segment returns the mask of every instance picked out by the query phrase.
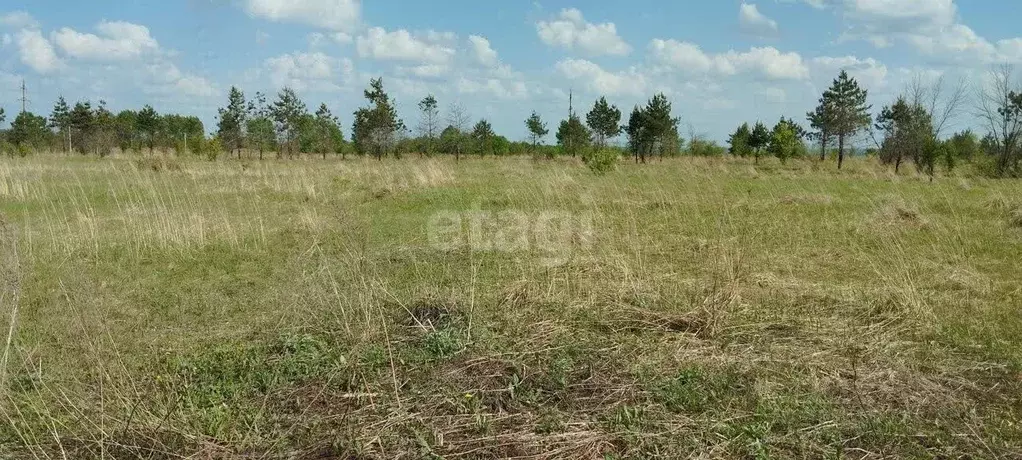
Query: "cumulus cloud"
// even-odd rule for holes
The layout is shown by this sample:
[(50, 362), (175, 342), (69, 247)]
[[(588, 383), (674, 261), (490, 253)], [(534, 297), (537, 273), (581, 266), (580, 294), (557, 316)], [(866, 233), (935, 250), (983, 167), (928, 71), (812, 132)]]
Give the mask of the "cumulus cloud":
[(675, 70), (691, 74), (709, 74), (732, 75), (747, 73), (754, 73), (770, 79), (783, 80), (800, 80), (808, 78), (809, 71), (802, 58), (798, 53), (792, 52), (783, 53), (772, 47), (754, 47), (746, 52), (737, 52), (733, 50), (720, 54), (707, 54), (699, 46), (692, 43), (671, 40), (653, 39), (649, 46), (652, 59)]
[(424, 64), (407, 67), (403, 66), (396, 69), (401, 73), (411, 75), (422, 78), (438, 78), (447, 75), (451, 69), (448, 65), (436, 64)]
[(845, 70), (867, 88), (881, 88), (887, 86), (888, 69), (885, 65), (873, 58), (860, 58), (853, 56), (832, 57), (828, 56), (814, 57), (810, 62), (816, 82), (821, 86), (829, 85), (831, 81), (841, 70)]
[(285, 54), (265, 60), (263, 66), (268, 73), (271, 83), (277, 87), (289, 86), (299, 91), (310, 89), (321, 91), (332, 91), (340, 89), (334, 81), (350, 82), (354, 71), (354, 63), (349, 59), (337, 59), (320, 52)]
[(470, 35), (469, 40), (475, 60), (480, 64), (487, 66), (496, 66), (498, 63), (498, 55), (496, 51), (492, 49), (489, 41), (483, 37), (475, 35)]
[(39, 24), (31, 15), (24, 11), (14, 11), (1, 15), (0, 16), (0, 25), (14, 29), (34, 29), (39, 27)]
[(356, 48), (360, 57), (382, 60), (408, 61), (438, 64), (448, 63), (455, 56), (455, 51), (447, 42), (453, 38), (453, 34), (447, 34), (430, 31), (423, 37), (418, 37), (403, 29), (389, 32), (380, 27), (372, 27), (365, 34), (358, 37), (356, 41)]
[(892, 46), (897, 43), (906, 43), (925, 55), (951, 62), (968, 63), (1016, 62), (1020, 59), (1014, 52), (1012, 38), (992, 43), (977, 33), (970, 27), (960, 21), (955, 0), (843, 0), (840, 5), (846, 18), (852, 23), (850, 29), (843, 38), (864, 40), (880, 48)]
[(779, 30), (777, 22), (763, 15), (755, 4), (742, 3), (739, 12), (739, 23), (742, 31), (749, 34), (760, 37), (773, 37), (777, 35)]
[(64, 65), (63, 61), (59, 58), (53, 46), (42, 34), (39, 30), (33, 29), (24, 29), (15, 34), (14, 40), (17, 45), (20, 59), (22, 63), (40, 74), (46, 74), (61, 69)]
[(568, 59), (558, 62), (555, 66), (558, 72), (568, 79), (585, 85), (587, 89), (594, 93), (612, 96), (624, 95), (637, 97), (644, 95), (647, 89), (646, 78), (634, 68), (618, 73), (607, 71), (591, 61), (580, 59)]
[(66, 27), (54, 32), (51, 37), (54, 43), (67, 55), (73, 58), (97, 61), (120, 61), (136, 59), (148, 53), (159, 51), (159, 43), (151, 36), (148, 28), (144, 26), (126, 22), (111, 22), (103, 21), (96, 28), (100, 35), (79, 32)]
[(550, 46), (573, 50), (577, 50), (590, 55), (628, 55), (631, 51), (631, 47), (618, 35), (615, 24), (610, 22), (599, 24), (586, 22), (580, 10), (572, 8), (563, 10), (556, 18), (546, 21), (539, 21), (536, 26), (538, 35), (543, 42)]
[(278, 22), (284, 22), (299, 23), (336, 31), (352, 32), (359, 26), (361, 14), (361, 0), (244, 0), (244, 8), (250, 16), (262, 18)]
[(207, 98), (216, 96), (219, 92), (212, 82), (201, 76), (183, 72), (174, 64), (170, 62), (156, 62), (145, 66), (152, 81), (147, 87), (147, 91), (152, 93), (191, 97)]
[(499, 99), (517, 100), (526, 98), (529, 94), (527, 85), (521, 81), (508, 81), (495, 78), (490, 78), (474, 79), (466, 77), (460, 77), (455, 84), (455, 88), (459, 93), (467, 95), (489, 95)]

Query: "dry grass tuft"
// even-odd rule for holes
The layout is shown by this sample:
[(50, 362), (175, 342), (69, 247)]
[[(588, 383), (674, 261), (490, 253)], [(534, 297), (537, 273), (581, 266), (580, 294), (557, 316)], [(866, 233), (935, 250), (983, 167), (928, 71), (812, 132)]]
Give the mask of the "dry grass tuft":
[(1009, 212), (1008, 222), (1011, 227), (1018, 228), (1022, 228), (1022, 206), (1016, 208)]
[(829, 205), (835, 200), (831, 195), (825, 194), (795, 194), (793, 195), (787, 195), (781, 198), (779, 202), (786, 204), (812, 204)]
[(173, 158), (162, 156), (150, 156), (134, 160), (134, 166), (140, 171), (144, 171), (148, 170), (154, 172), (170, 171), (174, 172), (183, 170), (179, 161)]

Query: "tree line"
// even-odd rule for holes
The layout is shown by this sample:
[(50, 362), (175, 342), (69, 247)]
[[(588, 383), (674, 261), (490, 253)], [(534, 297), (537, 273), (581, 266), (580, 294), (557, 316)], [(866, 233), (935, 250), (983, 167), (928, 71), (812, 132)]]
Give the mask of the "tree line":
[[(683, 154), (709, 156), (731, 155), (756, 159), (769, 155), (783, 161), (808, 155), (812, 144), (817, 145), (821, 162), (832, 153), (840, 170), (849, 151), (864, 138), (873, 142), (866, 151), (898, 171), (907, 161), (932, 176), (938, 164), (950, 171), (959, 161), (987, 160), (991, 174), (1022, 176), (1022, 90), (1014, 81), (1011, 67), (1004, 66), (991, 73), (991, 83), (980, 93), (978, 114), (988, 132), (982, 139), (969, 130), (945, 137), (943, 132), (965, 103), (965, 85), (946, 89), (942, 79), (928, 86), (917, 80), (901, 95), (873, 116), (867, 90), (842, 70), (806, 117), (808, 129), (784, 116), (770, 128), (761, 122), (741, 124), (729, 137), (727, 149), (690, 131), (687, 141), (679, 133), (679, 119), (672, 116), (672, 103), (662, 92), (633, 108), (625, 121), (621, 110), (601, 96), (583, 117), (569, 108), (568, 117), (560, 121), (555, 132), (556, 145), (544, 145), (550, 130), (538, 113), (532, 112), (524, 122), (529, 142), (516, 142), (496, 133), (487, 119), (472, 120), (462, 105), (452, 103), (443, 115), (435, 95), (428, 95), (418, 103), (418, 123), (410, 129), (398, 115), (394, 99), (385, 91), (382, 78), (372, 79), (363, 94), (367, 103), (352, 113), (349, 142), (345, 138), (340, 121), (324, 103), (312, 112), (292, 88), (284, 87), (272, 102), (261, 92), (248, 99), (238, 87), (230, 88), (226, 105), (218, 110), (215, 129), (209, 137), (198, 117), (157, 113), (150, 105), (113, 114), (103, 102), (80, 101), (71, 106), (60, 96), (47, 118), (27, 111), (17, 114), (3, 138), (19, 154), (45, 149), (103, 156), (114, 150), (193, 152), (215, 158), (221, 153), (262, 158), (268, 153), (284, 159), (306, 154), (366, 155), (379, 159), (389, 156), (447, 154), (459, 160), (466, 155), (571, 155), (593, 166), (606, 167), (627, 154), (637, 163)], [(625, 136), (623, 147), (612, 143), (619, 136)], [(7, 118), (0, 107), (0, 124)]]
[[(981, 139), (972, 130), (965, 130), (944, 138), (944, 131), (966, 104), (966, 87), (963, 80), (953, 87), (946, 86), (943, 77), (928, 85), (917, 78), (891, 104), (883, 106), (875, 117), (871, 114), (872, 106), (868, 104), (868, 92), (843, 70), (818, 100), (818, 105), (806, 115), (810, 129), (806, 130), (792, 120), (783, 118), (770, 131), (760, 122), (750, 129), (747, 123), (739, 126), (729, 138), (729, 152), (734, 155), (760, 157), (763, 152), (784, 161), (789, 158), (807, 155), (805, 142), (818, 144), (820, 161), (825, 161), (829, 152), (836, 156), (838, 169), (842, 167), (850, 146), (858, 136), (866, 136), (873, 144), (865, 151), (898, 172), (905, 163), (912, 162), (916, 168), (933, 177), (939, 164), (950, 173), (960, 161), (976, 162), (992, 176), (1022, 176), (1022, 91), (1013, 84), (1011, 66), (1003, 66), (990, 73), (993, 83), (981, 89), (978, 116), (987, 125), (988, 133)], [(836, 143), (836, 152), (827, 148)]]

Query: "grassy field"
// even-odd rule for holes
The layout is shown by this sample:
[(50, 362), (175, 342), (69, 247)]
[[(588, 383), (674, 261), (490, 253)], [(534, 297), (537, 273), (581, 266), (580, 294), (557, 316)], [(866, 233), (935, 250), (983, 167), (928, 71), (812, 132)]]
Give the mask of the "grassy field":
[(690, 158), (621, 167), (601, 178), (570, 160), (501, 159), (232, 161), (97, 159), (41, 156), (0, 160), (1, 340), (6, 337), (1, 372), (0, 458), (388, 459), (393, 458), (1020, 458), (1022, 452), (1022, 181), (896, 175), (865, 159), (852, 160), (843, 172), (811, 161), (754, 165), (743, 160)]

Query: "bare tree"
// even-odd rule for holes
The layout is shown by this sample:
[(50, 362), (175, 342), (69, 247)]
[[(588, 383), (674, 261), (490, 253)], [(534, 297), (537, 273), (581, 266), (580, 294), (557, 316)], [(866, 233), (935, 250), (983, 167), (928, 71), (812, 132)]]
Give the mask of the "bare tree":
[(1015, 79), (1013, 66), (1006, 64), (991, 70), (986, 83), (979, 91), (977, 106), (977, 116), (984, 122), (997, 149), (998, 160), (997, 164), (998, 174), (1004, 175), (1010, 166), (1018, 161), (1017, 149), (1022, 132), (1022, 96), (1019, 83)]
[(449, 125), (458, 131), (458, 136), (455, 142), (455, 151), (456, 161), (460, 161), (460, 156), (462, 148), (463, 140), (465, 136), (465, 132), (470, 122), (470, 118), (464, 107), (460, 103), (456, 102), (451, 104), (448, 115), (448, 121)]
[(939, 138), (944, 129), (949, 126), (960, 113), (963, 106), (967, 101), (967, 88), (965, 79), (961, 79), (953, 86), (946, 86), (944, 75), (940, 76), (936, 80), (929, 84), (923, 81), (922, 75), (917, 73), (908, 87), (906, 93), (906, 99), (914, 106), (923, 107), (929, 115), (933, 126), (933, 134), (935, 138)]

